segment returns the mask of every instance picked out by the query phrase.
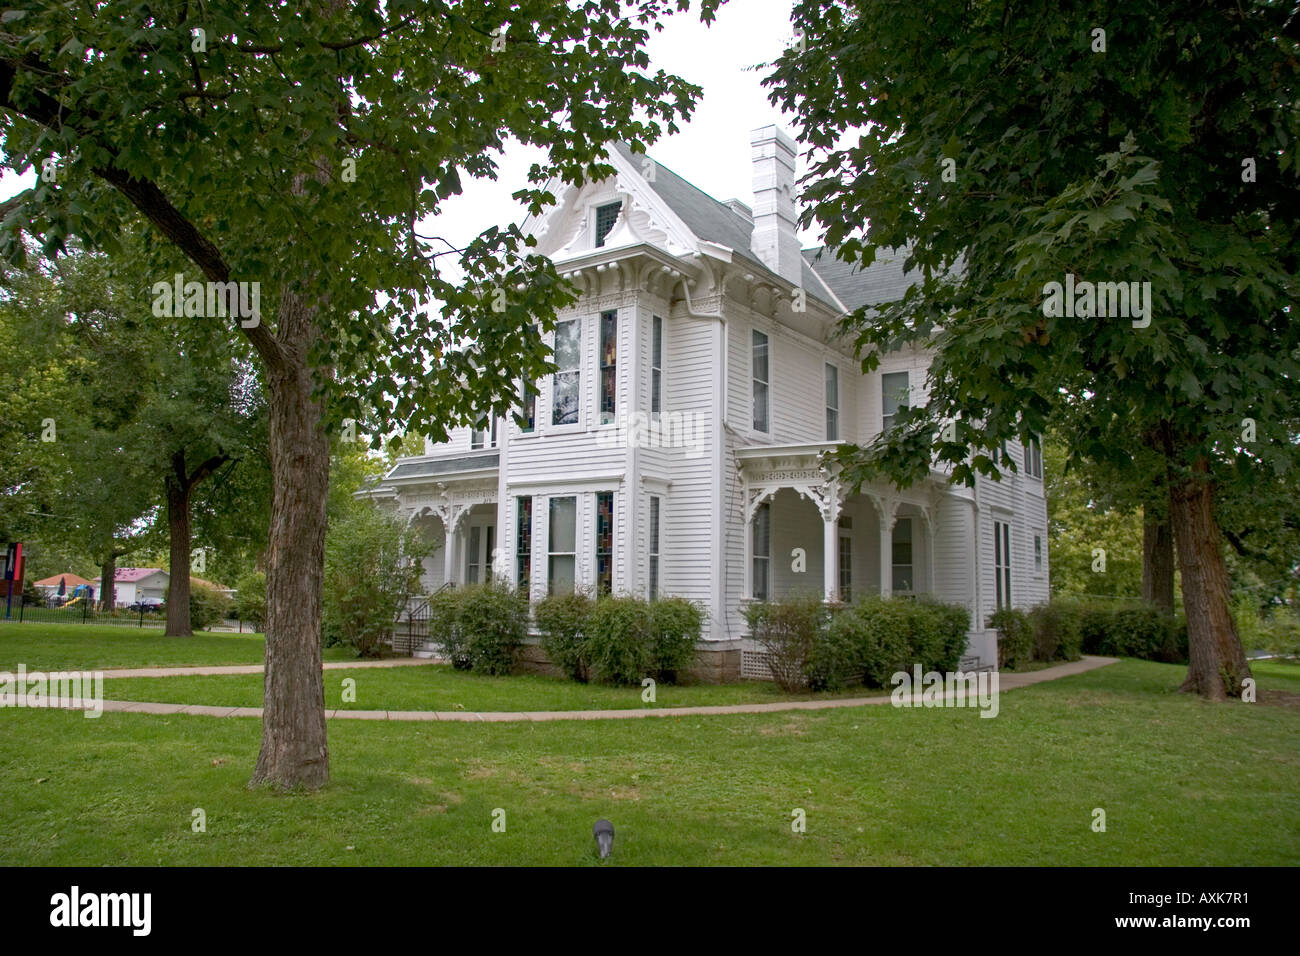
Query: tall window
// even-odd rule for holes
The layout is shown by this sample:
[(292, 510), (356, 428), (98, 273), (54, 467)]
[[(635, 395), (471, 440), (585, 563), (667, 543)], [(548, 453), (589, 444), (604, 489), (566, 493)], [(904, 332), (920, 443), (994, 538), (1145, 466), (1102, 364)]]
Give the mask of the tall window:
[(533, 502), (532, 496), (520, 496), (516, 498), (517, 504), (516, 545), (516, 584), (521, 591), (528, 593), (531, 576)]
[(1031, 439), (1024, 447), (1025, 470), (1028, 477), (1042, 479), (1042, 455), (1041, 446), (1036, 439)]
[(1035, 570), (1040, 573), (1043, 569), (1043, 559), (1042, 536), (1036, 534), (1034, 537), (1034, 552)]
[(531, 433), (535, 430), (536, 420), (536, 404), (537, 392), (531, 382), (524, 381), (521, 387), (520, 430), (524, 433)]
[(839, 602), (848, 603), (852, 601), (852, 537), (843, 531), (845, 527), (841, 521), (841, 531), (839, 535), (838, 560)]
[(549, 504), (548, 556), (548, 594), (572, 593), (575, 587), (576, 539), (576, 497), (565, 497), (551, 498)]
[(479, 583), (479, 576), (482, 542), (480, 525), (472, 525), (469, 530), (469, 543), (467, 555), (466, 579), (469, 584)]
[(648, 599), (655, 600), (659, 595), (660, 526), (661, 500), (658, 496), (651, 496), (649, 500), (650, 511), (649, 526), (649, 578)]
[(1011, 569), (1010, 546), (1010, 524), (1005, 522), (995, 521), (993, 525), (994, 533), (994, 559), (996, 608), (1000, 610), (1011, 605)]
[(617, 311), (605, 311), (600, 316), (600, 420), (602, 424), (614, 422), (616, 415), (616, 382), (617, 334), (618, 330)]
[(614, 496), (612, 492), (601, 492), (596, 494), (596, 531), (595, 552), (597, 579), (597, 589), (599, 594), (612, 594), (614, 521), (613, 504)]
[(581, 356), (581, 322), (575, 319), (556, 323), (554, 354), (557, 370), (554, 374), (552, 413), (554, 425), (578, 424), (579, 418), (580, 368)]
[(839, 439), (839, 424), (838, 420), (839, 406), (838, 368), (828, 363), (825, 366), (825, 405), (826, 427), (826, 441), (833, 441)]
[(754, 329), (752, 333), (753, 425), (754, 431), (769, 432), (769, 336)]
[(652, 415), (662, 412), (662, 377), (663, 355), (663, 319), (658, 316), (652, 316), (651, 370), (651, 411)]
[(607, 236), (614, 226), (618, 218), (621, 208), (621, 201), (599, 206), (596, 211), (595, 247), (603, 247)]
[(753, 596), (759, 600), (768, 600), (770, 593), (770, 545), (771, 529), (770, 504), (765, 503), (759, 506), (753, 522), (753, 551), (752, 580)]
[(892, 590), (897, 593), (912, 593), (914, 589), (913, 520), (907, 516), (897, 519), (892, 535)]
[(909, 389), (909, 372), (884, 373), (881, 377), (882, 391), (882, 429), (887, 430), (892, 426), (894, 419), (900, 408), (906, 407), (907, 393)]

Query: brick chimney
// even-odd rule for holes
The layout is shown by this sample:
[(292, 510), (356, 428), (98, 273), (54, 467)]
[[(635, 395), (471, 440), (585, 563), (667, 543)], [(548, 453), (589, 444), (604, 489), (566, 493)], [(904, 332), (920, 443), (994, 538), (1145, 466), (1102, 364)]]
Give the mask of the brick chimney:
[(773, 124), (751, 131), (752, 178), (754, 198), (751, 246), (754, 255), (773, 271), (796, 286), (801, 285), (802, 261), (796, 229), (795, 178), (796, 145), (790, 136)]

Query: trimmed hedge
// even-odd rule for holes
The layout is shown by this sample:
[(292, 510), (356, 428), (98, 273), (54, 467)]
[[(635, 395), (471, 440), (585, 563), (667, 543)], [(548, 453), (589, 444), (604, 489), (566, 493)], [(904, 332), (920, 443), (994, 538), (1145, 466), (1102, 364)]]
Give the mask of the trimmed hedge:
[(988, 625), (998, 631), (997, 645), (999, 669), (1020, 667), (1034, 660), (1035, 640), (1034, 630), (1028, 614), (1022, 610), (1014, 608), (1002, 608), (989, 617)]
[(492, 675), (510, 675), (527, 634), (528, 608), (527, 595), (508, 585), (493, 581), (442, 592), (430, 600), (429, 630), (431, 639), (442, 646), (444, 654), (456, 668)]
[(964, 607), (905, 597), (873, 597), (833, 610), (813, 596), (752, 605), (745, 609), (753, 637), (769, 655), (769, 666), (774, 680), (785, 689), (836, 690), (857, 682), (885, 688), (894, 674), (919, 664), (924, 671), (956, 671), (966, 647), (970, 616)]
[(596, 602), (586, 593), (576, 592), (571, 594), (551, 595), (539, 602), (534, 609), (534, 620), (540, 633), (542, 647), (552, 663), (571, 679), (586, 683), (590, 677), (586, 640), (586, 628)]
[(535, 605), (534, 618), (547, 657), (566, 675), (581, 682), (594, 681), (623, 685), (639, 684), (647, 676), (670, 684), (692, 665), (703, 622), (703, 613), (699, 606), (684, 598), (665, 597), (651, 602), (632, 596), (602, 596), (598, 601), (582, 593), (549, 596)]

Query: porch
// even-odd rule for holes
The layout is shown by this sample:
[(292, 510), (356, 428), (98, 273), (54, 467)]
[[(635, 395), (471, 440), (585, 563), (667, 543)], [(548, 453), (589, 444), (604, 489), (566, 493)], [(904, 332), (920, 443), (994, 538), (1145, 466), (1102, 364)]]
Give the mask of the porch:
[(871, 595), (936, 595), (940, 589), (935, 570), (937, 519), (945, 485), (935, 479), (904, 491), (882, 482), (851, 493), (839, 480), (837, 466), (823, 464), (823, 455), (837, 446), (836, 442), (787, 446), (755, 446), (735, 452), (743, 484), (745, 509), (744, 599), (748, 601), (815, 595), (828, 602), (845, 602)]

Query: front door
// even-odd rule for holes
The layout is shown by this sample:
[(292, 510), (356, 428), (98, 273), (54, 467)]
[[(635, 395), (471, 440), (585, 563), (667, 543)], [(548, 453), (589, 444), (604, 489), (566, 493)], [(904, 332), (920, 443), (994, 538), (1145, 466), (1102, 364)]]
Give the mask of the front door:
[(469, 585), (487, 581), (491, 574), (494, 547), (494, 524), (486, 520), (472, 522), (469, 527), (465, 559), (465, 580)]

